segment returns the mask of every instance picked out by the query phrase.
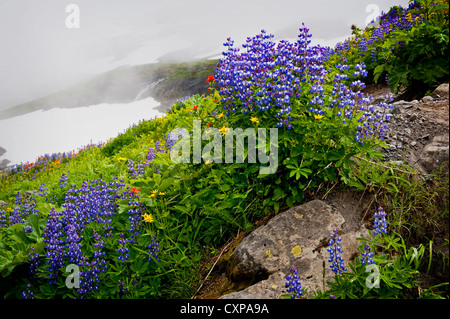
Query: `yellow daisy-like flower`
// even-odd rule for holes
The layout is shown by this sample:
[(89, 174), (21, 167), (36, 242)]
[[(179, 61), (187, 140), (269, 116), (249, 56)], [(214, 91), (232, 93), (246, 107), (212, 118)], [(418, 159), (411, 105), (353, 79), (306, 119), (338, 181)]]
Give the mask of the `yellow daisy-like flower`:
[(259, 124), (259, 119), (256, 117), (251, 117), (250, 121), (251, 119), (251, 122)]
[(221, 135), (225, 135), (225, 133), (228, 129), (228, 128), (224, 126), (220, 129), (218, 130), (223, 134)]
[(223, 117), (224, 115), (225, 114), (221, 113), (217, 115), (217, 119), (218, 117), (219, 119)]
[(142, 216), (144, 221), (150, 223), (152, 223), (154, 220), (152, 215), (150, 214), (145, 213), (144, 215), (140, 215)]
[(149, 196), (147, 197), (151, 198), (156, 196), (158, 192), (158, 190), (155, 190), (151, 192), (153, 193)]
[(205, 165), (209, 165), (211, 162), (211, 160), (209, 159), (204, 162)]
[(126, 158), (121, 157), (116, 159), (119, 161), (125, 161), (128, 159)]
[(167, 193), (161, 192), (158, 194), (162, 196), (166, 194)]
[(322, 116), (324, 115), (314, 115), (314, 118), (318, 120), (324, 117)]

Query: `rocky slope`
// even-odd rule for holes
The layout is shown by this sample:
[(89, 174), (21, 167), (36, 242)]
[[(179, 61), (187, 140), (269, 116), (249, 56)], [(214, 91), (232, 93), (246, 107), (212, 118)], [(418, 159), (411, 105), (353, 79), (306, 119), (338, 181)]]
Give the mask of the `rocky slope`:
[[(429, 96), (425, 96), (420, 100), (406, 101), (402, 100), (394, 102), (394, 108), (391, 112), (391, 119), (389, 122), (389, 129), (386, 140), (388, 147), (385, 151), (385, 160), (400, 161), (405, 162), (417, 168), (425, 174), (437, 170), (443, 163), (448, 169), (449, 151), (449, 84), (442, 84)], [(385, 89), (378, 90), (378, 93), (384, 93)]]

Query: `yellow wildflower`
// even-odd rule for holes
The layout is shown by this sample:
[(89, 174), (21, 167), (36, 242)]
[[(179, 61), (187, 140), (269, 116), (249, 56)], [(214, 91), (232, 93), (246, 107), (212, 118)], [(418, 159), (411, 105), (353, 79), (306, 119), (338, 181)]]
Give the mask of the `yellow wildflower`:
[(217, 115), (217, 119), (218, 117), (219, 119), (223, 117), (224, 115), (225, 114), (221, 113)]
[(145, 213), (144, 215), (141, 215), (143, 218), (145, 222), (152, 223), (154, 220), (152, 215), (150, 214)]
[(125, 161), (128, 159), (126, 158), (121, 157), (116, 159), (119, 161)]
[(220, 129), (218, 130), (223, 134), (221, 135), (225, 135), (225, 132), (229, 129), (225, 126), (224, 126)]
[(324, 117), (322, 116), (324, 115), (314, 115), (314, 118), (318, 120)]
[(153, 193), (149, 196), (147, 197), (151, 198), (156, 196), (158, 192), (158, 190), (155, 190), (151, 192)]
[(251, 117), (250, 121), (251, 119), (251, 122), (259, 124), (259, 119), (256, 117)]

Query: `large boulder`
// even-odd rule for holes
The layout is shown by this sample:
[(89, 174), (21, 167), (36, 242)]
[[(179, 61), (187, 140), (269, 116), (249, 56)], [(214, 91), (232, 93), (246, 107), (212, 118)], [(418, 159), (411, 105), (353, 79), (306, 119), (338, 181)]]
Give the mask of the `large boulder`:
[(419, 164), (426, 169), (428, 173), (439, 170), (441, 166), (448, 170), (449, 160), (449, 135), (442, 135), (440, 136), (435, 136), (430, 144), (425, 147), (422, 152), (419, 159)]
[(431, 96), (435, 98), (440, 98), (442, 99), (447, 98), (448, 100), (449, 96), (449, 83), (445, 83), (441, 84), (435, 89), (431, 95)]
[(326, 281), (331, 281), (333, 274), (328, 264), (329, 255), (327, 248), (330, 235), (336, 228), (341, 231), (343, 256), (346, 263), (358, 253), (357, 247), (359, 243), (355, 238), (368, 236), (367, 229), (360, 225), (349, 228), (343, 214), (321, 200), (314, 200), (277, 215), (266, 224), (249, 234), (235, 249), (229, 258), (227, 272), (230, 279), (235, 282), (244, 281), (258, 282), (244, 290), (223, 298), (272, 298), (281, 296), (284, 290), (285, 278), (291, 266), (296, 266), (303, 287), (308, 289), (310, 294), (314, 291), (327, 289)]

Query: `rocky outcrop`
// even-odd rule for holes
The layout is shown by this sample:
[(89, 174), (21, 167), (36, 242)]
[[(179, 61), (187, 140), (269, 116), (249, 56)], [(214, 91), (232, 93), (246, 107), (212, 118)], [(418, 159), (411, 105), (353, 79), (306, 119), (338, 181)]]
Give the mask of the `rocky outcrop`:
[(449, 83), (444, 83), (442, 84), (441, 84), (435, 89), (431, 95), (433, 98), (437, 98), (440, 99), (444, 98), (448, 99), (449, 97)]
[(6, 150), (4, 148), (0, 147), (0, 171), (4, 170), (10, 162), (9, 160), (5, 159), (1, 159), (1, 158), (6, 152)]
[(308, 289), (310, 294), (315, 290), (323, 290), (327, 288), (326, 281), (331, 281), (333, 274), (329, 267), (329, 254), (327, 250), (329, 236), (335, 228), (340, 229), (342, 240), (343, 257), (346, 262), (351, 260), (358, 252), (357, 247), (359, 243), (355, 238), (367, 237), (368, 233), (365, 227), (349, 218), (333, 207), (320, 200), (314, 200), (277, 215), (266, 224), (251, 233), (235, 248), (228, 261), (227, 272), (230, 279), (235, 282), (242, 281), (253, 282), (254, 284), (241, 291), (222, 296), (222, 298), (280, 298), (285, 292), (285, 278), (288, 274), (291, 266), (296, 266), (303, 287)]
[(386, 137), (387, 149), (383, 151), (385, 154), (385, 161), (402, 161), (416, 167), (420, 171), (425, 174), (429, 174), (434, 171), (439, 170), (441, 165), (448, 166), (449, 156), (448, 133), (449, 135), (449, 113), (448, 86), (446, 95), (445, 88), (439, 87), (436, 91), (440, 92), (439, 98), (430, 96), (425, 96), (421, 100), (405, 101), (401, 100), (394, 103), (394, 109), (390, 110), (391, 114), (391, 118), (389, 121), (389, 129)]
[(429, 172), (438, 171), (441, 167), (448, 171), (449, 163), (449, 135), (441, 135), (434, 137), (431, 143), (426, 146), (421, 153), (419, 163), (425, 170)]

